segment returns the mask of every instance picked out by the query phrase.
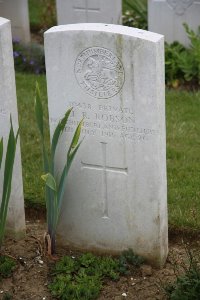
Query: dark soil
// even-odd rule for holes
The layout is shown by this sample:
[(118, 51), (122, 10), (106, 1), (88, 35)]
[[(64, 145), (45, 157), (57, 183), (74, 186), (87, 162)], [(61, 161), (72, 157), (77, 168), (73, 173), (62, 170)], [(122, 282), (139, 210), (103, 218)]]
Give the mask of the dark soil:
[[(54, 262), (47, 257), (44, 252), (43, 242), (43, 238), (45, 231), (45, 225), (43, 217), (42, 219), (33, 221), (27, 221), (27, 233), (25, 238), (19, 242), (12, 239), (6, 239), (3, 248), (3, 253), (16, 258), (17, 266), (12, 277), (7, 279), (3, 279), (0, 283), (0, 300), (8, 293), (12, 295), (11, 299), (20, 300), (42, 300), (53, 299), (48, 289), (48, 283), (50, 282), (49, 271), (51, 266)], [(155, 269), (148, 265), (144, 265), (138, 269), (132, 274), (125, 277), (121, 277), (119, 281), (115, 282), (110, 281), (106, 282), (99, 298), (99, 300), (107, 299), (111, 300), (130, 299), (134, 300), (167, 299), (163, 287), (169, 283), (175, 281), (176, 277), (176, 266), (181, 270), (187, 257), (185, 247), (199, 249), (198, 233), (193, 234), (185, 232), (185, 244), (182, 239), (184, 232), (173, 231), (170, 234), (170, 249), (167, 261), (163, 269)], [(78, 254), (69, 250), (58, 248), (58, 257), (65, 255), (70, 255), (72, 256)], [(33, 212), (29, 212), (29, 217), (33, 216)]]

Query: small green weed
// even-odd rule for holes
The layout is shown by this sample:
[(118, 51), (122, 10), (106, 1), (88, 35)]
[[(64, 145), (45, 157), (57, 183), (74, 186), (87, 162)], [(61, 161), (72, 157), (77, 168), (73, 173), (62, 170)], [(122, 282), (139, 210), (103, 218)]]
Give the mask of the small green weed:
[(186, 249), (187, 250), (187, 254), (189, 261), (189, 265), (187, 266), (184, 265), (185, 273), (184, 275), (177, 276), (177, 278), (176, 282), (165, 287), (165, 291), (168, 297), (168, 299), (173, 300), (199, 300), (200, 298), (200, 271), (199, 260), (195, 257), (194, 256), (190, 250)]
[(120, 258), (103, 257), (99, 257), (89, 253), (84, 254), (79, 257), (75, 259), (68, 256), (63, 257), (59, 262), (57, 262), (52, 272), (52, 276), (55, 276), (52, 283), (49, 286), (53, 296), (63, 300), (68, 299), (73, 300), (80, 299), (85, 300), (96, 299), (98, 296), (105, 280), (105, 279), (118, 280), (121, 274), (128, 274), (129, 262), (138, 267), (140, 259), (130, 249), (122, 254)]
[(125, 261), (127, 265), (128, 264), (133, 266), (136, 267), (137, 267), (141, 266), (144, 262), (144, 258), (140, 256), (135, 254), (132, 249), (128, 249), (128, 250), (122, 252), (120, 259), (121, 260)]
[(6, 278), (11, 276), (14, 269), (16, 265), (15, 261), (8, 257), (0, 255), (0, 281), (2, 278)]
[(3, 299), (1, 300), (9, 300), (13, 299), (12, 295), (10, 293), (6, 292), (3, 296)]

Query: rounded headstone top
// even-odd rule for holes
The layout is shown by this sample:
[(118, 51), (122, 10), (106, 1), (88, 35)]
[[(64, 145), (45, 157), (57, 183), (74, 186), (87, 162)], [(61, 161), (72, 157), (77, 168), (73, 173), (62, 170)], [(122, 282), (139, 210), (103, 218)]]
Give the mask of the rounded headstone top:
[(156, 33), (131, 27), (119, 25), (110, 24), (94, 23), (79, 23), (77, 24), (72, 24), (56, 26), (51, 28), (45, 32), (45, 36), (47, 34), (53, 33), (74, 31), (78, 31), (93, 32), (91, 31), (110, 33), (119, 34), (132, 37), (139, 38), (144, 40), (148, 40), (154, 42), (156, 42), (164, 38), (164, 36)]
[(6, 19), (7, 18), (0, 17), (0, 26), (5, 24), (10, 23), (10, 20)]

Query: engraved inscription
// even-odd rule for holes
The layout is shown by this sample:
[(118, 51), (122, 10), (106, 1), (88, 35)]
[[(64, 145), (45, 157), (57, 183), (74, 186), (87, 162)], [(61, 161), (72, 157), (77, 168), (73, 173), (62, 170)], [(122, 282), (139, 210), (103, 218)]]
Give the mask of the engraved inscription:
[(103, 217), (104, 219), (109, 218), (108, 203), (108, 196), (107, 189), (108, 191), (107, 184), (107, 172), (109, 171), (122, 174), (126, 176), (128, 172), (128, 168), (127, 167), (123, 168), (115, 167), (111, 167), (107, 166), (106, 146), (108, 144), (104, 142), (101, 142), (102, 150), (103, 164), (101, 165), (91, 164), (82, 162), (82, 169), (90, 169), (104, 171), (102, 172), (103, 180)]
[(105, 99), (115, 96), (121, 89), (124, 83), (124, 69), (122, 63), (118, 57), (114, 53), (109, 50), (105, 48), (97, 47), (92, 47), (86, 49), (79, 54), (76, 60), (74, 69), (76, 78), (78, 82), (82, 89), (90, 95), (96, 98)]
[[(80, 102), (72, 101), (74, 102), (69, 102), (69, 106), (74, 108), (72, 112), (65, 128), (65, 132), (69, 132), (73, 133), (81, 118), (84, 118), (83, 126), (81, 131), (84, 136), (96, 136), (109, 138), (114, 139), (118, 138), (129, 141), (128, 140), (136, 142), (144, 142), (148, 141), (160, 132), (157, 129), (145, 127), (141, 127), (141, 126), (137, 124), (135, 113), (131, 107), (126, 107), (97, 104), (93, 103), (88, 103)], [(59, 119), (55, 118), (50, 118), (50, 122), (56, 125)]]
[(193, 4), (195, 0), (167, 0), (167, 2), (172, 9), (174, 10), (177, 15), (183, 15), (188, 8)]

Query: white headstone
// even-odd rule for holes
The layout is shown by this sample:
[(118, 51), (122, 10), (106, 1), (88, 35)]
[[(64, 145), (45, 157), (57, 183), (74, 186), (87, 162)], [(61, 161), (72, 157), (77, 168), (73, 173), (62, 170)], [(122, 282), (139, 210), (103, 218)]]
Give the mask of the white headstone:
[(62, 243), (84, 249), (118, 252), (131, 247), (136, 253), (144, 256), (155, 264), (162, 265), (166, 258), (168, 249), (167, 234), (166, 172), (165, 117), (164, 51), (163, 36), (145, 31), (117, 25), (95, 24), (78, 24), (54, 27), (45, 33), (45, 46), (50, 126), (51, 137), (58, 121), (69, 107), (73, 107), (73, 113), (66, 128), (66, 133), (60, 142), (56, 157), (56, 169), (60, 173), (66, 159), (66, 140), (68, 146), (78, 121), (84, 117), (84, 126), (81, 134), (85, 138), (78, 152), (69, 174), (58, 232), (59, 239)]
[(187, 23), (191, 29), (193, 29), (195, 32), (200, 24), (200, 0), (148, 0), (148, 30), (158, 33), (163, 34), (165, 37), (166, 42), (171, 43), (175, 41), (178, 41), (187, 47), (189, 44), (189, 40), (185, 31), (185, 28), (183, 27), (183, 23)]
[(80, 23), (104, 23), (117, 24), (121, 24), (122, 6), (122, 0), (65, 0), (56, 0), (57, 8), (57, 17), (58, 25)]
[[(11, 30), (10, 21), (6, 19), (0, 17), (0, 137), (4, 136), (3, 137), (4, 141), (4, 156), (6, 152), (7, 140), (9, 135), (10, 127), (10, 116), (11, 114), (15, 132), (15, 134), (19, 126), (18, 121), (17, 105), (16, 94), (15, 79), (13, 57), (12, 45)], [(25, 232), (25, 225), (24, 202), (23, 192), (22, 171), (21, 162), (20, 145), (20, 141), (18, 140), (13, 173), (12, 188), (8, 213), (7, 229), (12, 235), (19, 236), (23, 235)], [(2, 191), (3, 179), (3, 175), (4, 165), (2, 165), (0, 176), (0, 201), (1, 203)]]
[(28, 0), (0, 0), (0, 17), (3, 17), (8, 19), (11, 20), (12, 34), (13, 39), (18, 39), (25, 43), (30, 42), (30, 30), (29, 19), (28, 4)]

